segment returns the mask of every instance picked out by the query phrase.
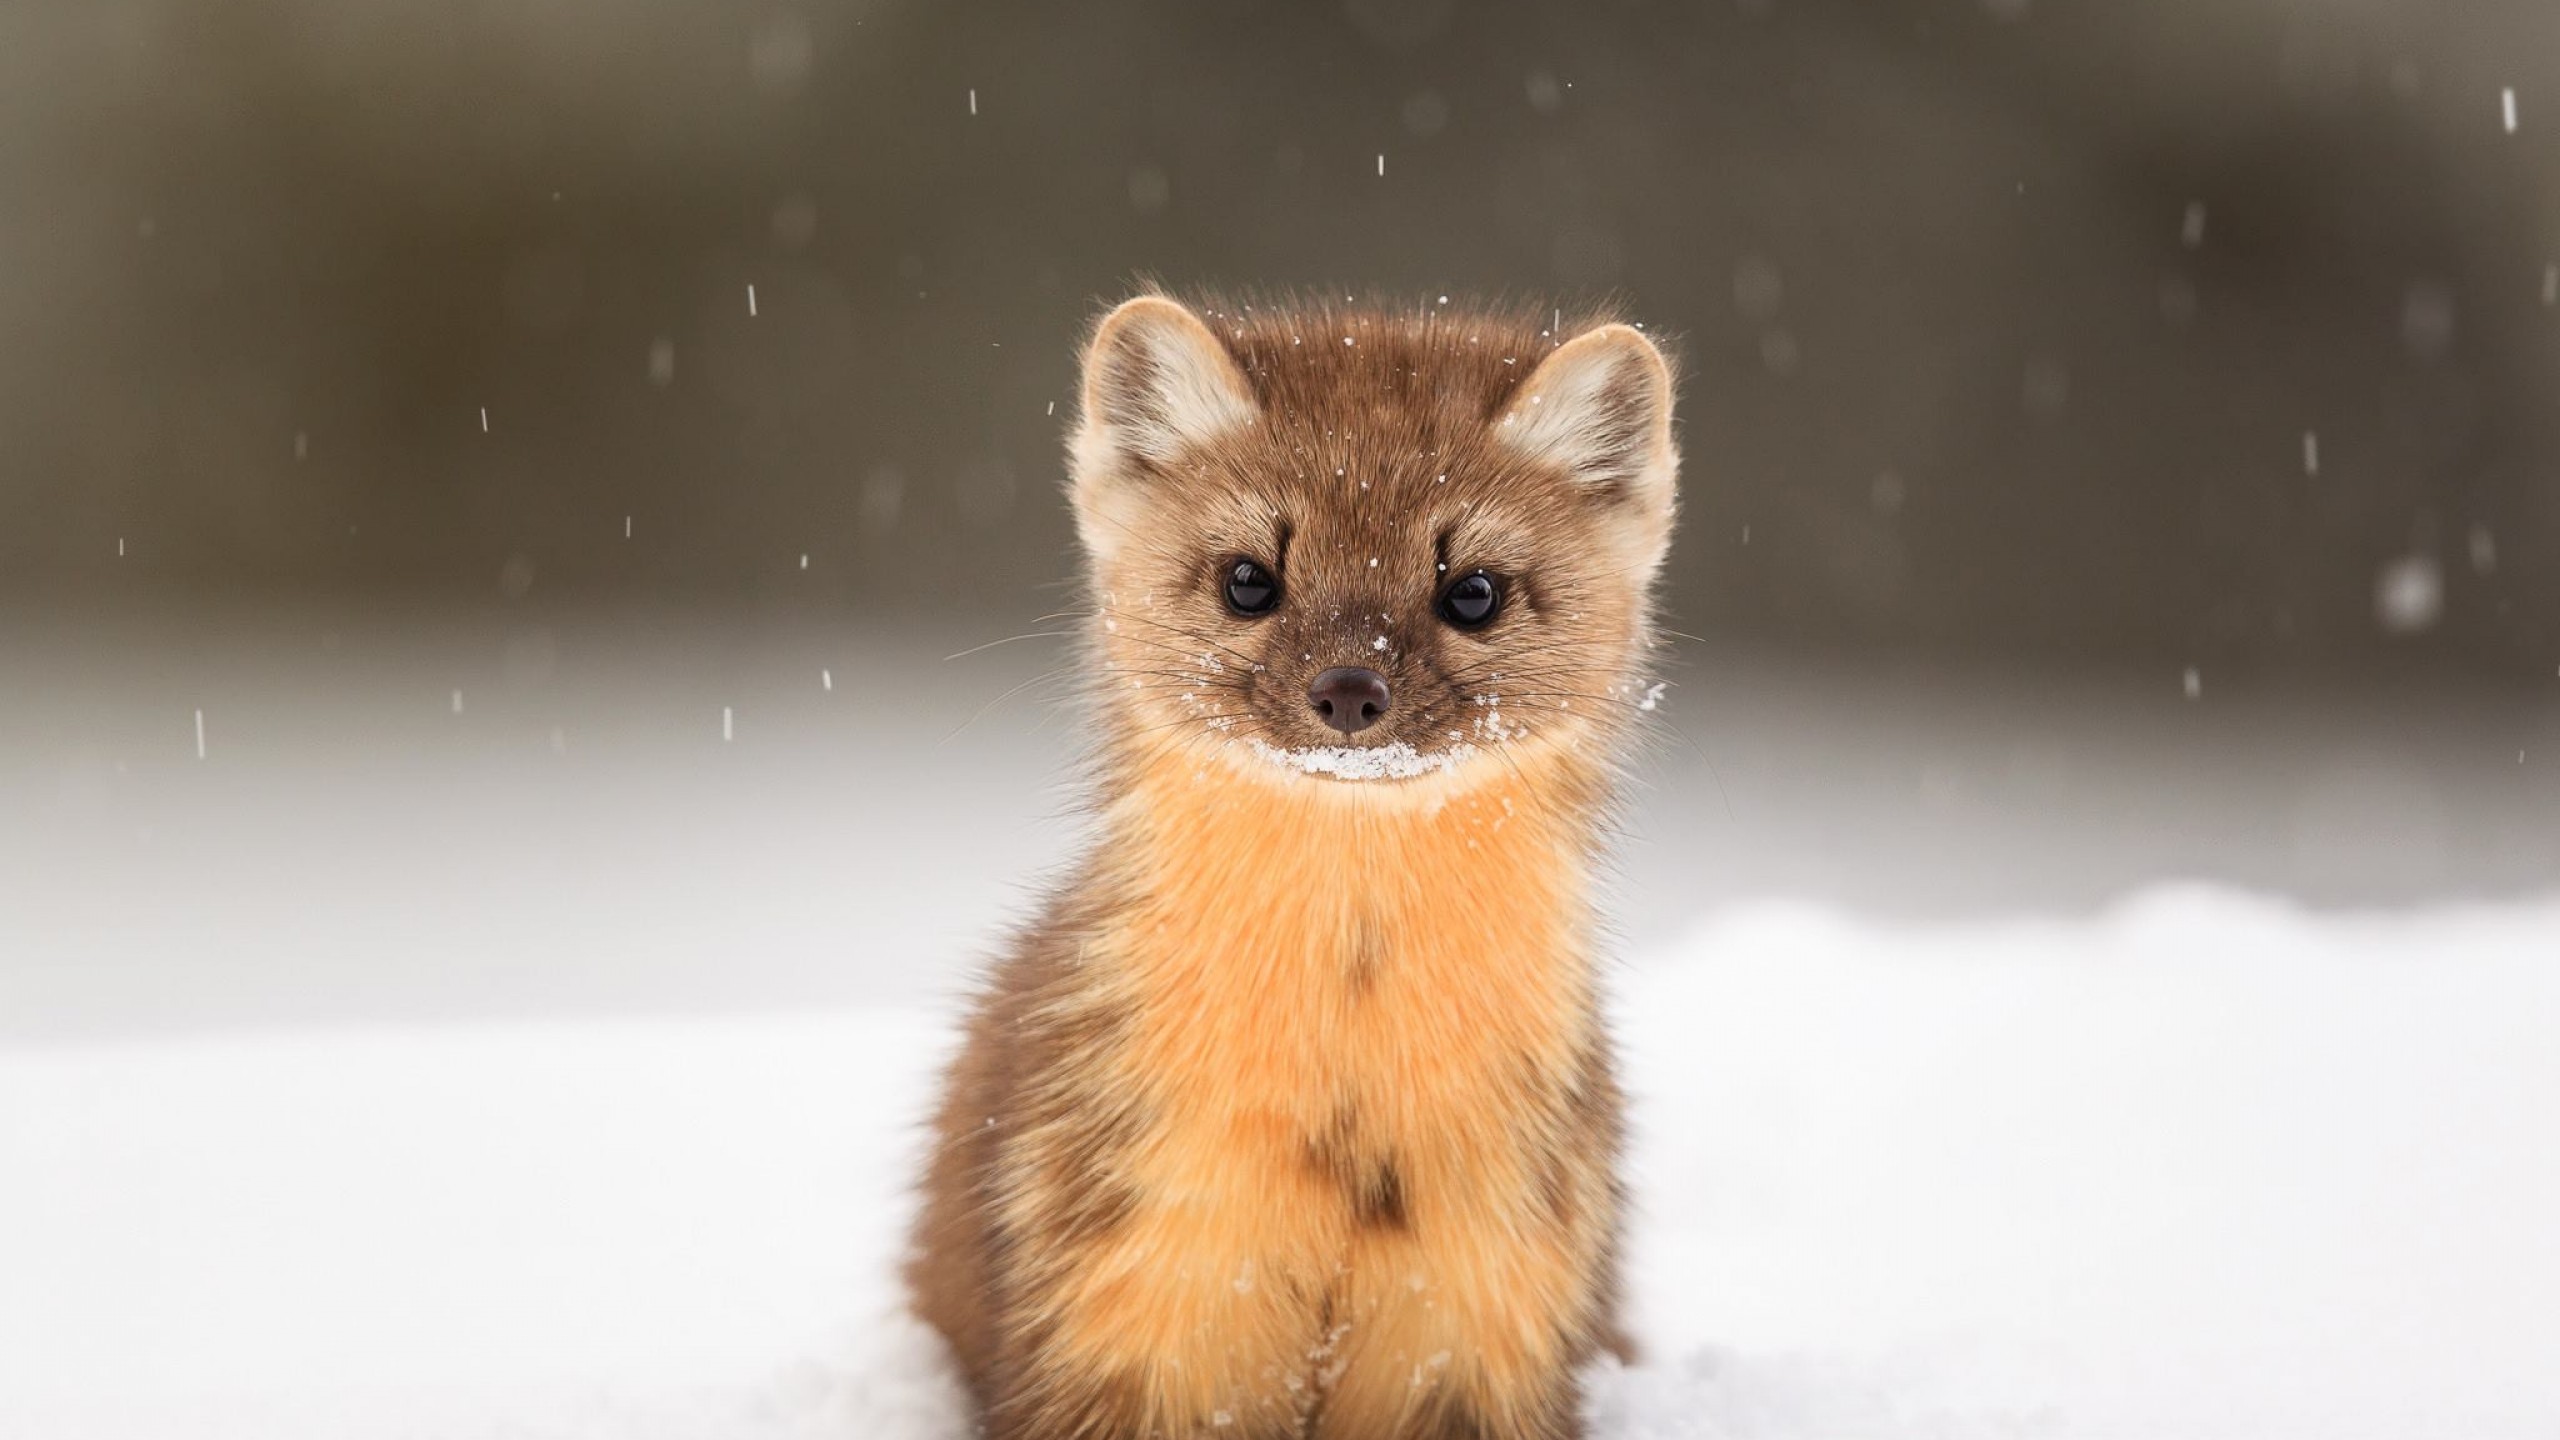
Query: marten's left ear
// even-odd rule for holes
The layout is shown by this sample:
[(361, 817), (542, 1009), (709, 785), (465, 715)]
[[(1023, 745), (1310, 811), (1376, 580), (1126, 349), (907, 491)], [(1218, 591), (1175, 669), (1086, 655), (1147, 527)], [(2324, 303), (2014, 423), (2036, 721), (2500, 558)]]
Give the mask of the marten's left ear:
[(1664, 354), (1640, 330), (1613, 322), (1582, 334), (1547, 356), (1522, 383), (1495, 425), (1495, 439), (1521, 453), (1553, 465), (1624, 519), (1635, 558), (1648, 567), (1658, 563), (1667, 544), (1676, 505), (1678, 457), (1672, 434), (1673, 379)]
[(1119, 305), (1101, 320), (1083, 357), (1082, 411), (1071, 454), (1071, 494), (1081, 540), (1094, 559), (1106, 559), (1128, 533), (1144, 533), (1143, 515), (1166, 468), (1187, 448), (1252, 423), (1258, 411), (1246, 378), (1222, 342), (1188, 308), (1162, 295), (1144, 295)]

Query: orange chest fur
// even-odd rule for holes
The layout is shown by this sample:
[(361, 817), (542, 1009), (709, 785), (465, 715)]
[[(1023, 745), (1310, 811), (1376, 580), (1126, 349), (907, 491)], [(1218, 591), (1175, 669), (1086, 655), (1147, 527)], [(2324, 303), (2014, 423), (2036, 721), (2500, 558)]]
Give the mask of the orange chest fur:
[(1594, 1023), (1586, 917), (1587, 857), (1578, 818), (1539, 798), (1528, 776), (1427, 802), (1380, 801), (1331, 782), (1281, 786), (1197, 782), (1153, 785), (1138, 835), (1137, 899), (1103, 942), (1133, 1019), (1123, 1078), (1159, 1118), (1158, 1141), (1235, 1163), (1296, 1155), (1308, 1136), (1355, 1123), (1360, 1147), (1463, 1166), (1467, 1150), (1500, 1141), (1520, 1104), (1570, 1073)]

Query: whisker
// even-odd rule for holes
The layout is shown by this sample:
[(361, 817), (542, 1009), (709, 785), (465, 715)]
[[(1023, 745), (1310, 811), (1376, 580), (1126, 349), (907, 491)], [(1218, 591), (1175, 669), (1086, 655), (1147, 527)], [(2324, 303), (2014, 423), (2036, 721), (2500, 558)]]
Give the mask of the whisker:
[[(1616, 705), (1641, 714), (1659, 714), (1659, 707), (1649, 711), (1642, 700), (1625, 696), (1597, 695), (1579, 691), (1504, 691), (1500, 698), (1503, 705), (1519, 704), (1551, 713), (1571, 713), (1570, 707), (1550, 703), (1557, 700), (1583, 700), (1605, 705)], [(1725, 792), (1720, 770), (1713, 758), (1697, 740), (1679, 726), (1664, 723), (1649, 726), (1646, 733), (1667, 734), (1687, 748), (1705, 765), (1718, 789), (1729, 820), (1733, 818), (1729, 798)]]
[(1245, 718), (1246, 711), (1217, 711), (1204, 715), (1186, 716), (1107, 734), (1103, 738), (1107, 741), (1111, 739), (1135, 740), (1180, 727), (1195, 726), (1208, 734), (1220, 734), (1206, 723), (1215, 720)]
[(1113, 618), (1149, 625), (1219, 651), (1248, 667), (1259, 665), (1259, 661), (1217, 640), (1162, 620), (1128, 611), (1113, 611)]
[(1073, 633), (1062, 631), (1031, 631), (983, 643), (943, 657), (946, 663), (971, 656), (1006, 645), (1026, 640), (1060, 638)]
[(937, 749), (947, 745), (999, 705), (1035, 685), (1065, 677), (1071, 673), (1066, 667), (1057, 667), (1028, 678), (1008, 688), (982, 705), (966, 719), (935, 743)]
[[(1142, 635), (1124, 635), (1117, 638), (1138, 644), (1150, 646), (1185, 659), (1200, 658), (1197, 651), (1165, 641)], [(1246, 661), (1247, 667), (1258, 668), (1261, 662)]]

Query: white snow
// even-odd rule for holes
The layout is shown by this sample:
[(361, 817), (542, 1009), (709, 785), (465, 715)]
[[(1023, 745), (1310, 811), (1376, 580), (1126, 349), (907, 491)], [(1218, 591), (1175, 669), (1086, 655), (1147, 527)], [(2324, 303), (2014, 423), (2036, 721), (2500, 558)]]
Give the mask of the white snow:
[(1428, 773), (1449, 771), (1475, 754), (1474, 747), (1460, 745), (1425, 754), (1409, 743), (1400, 741), (1378, 746), (1305, 747), (1284, 749), (1256, 739), (1247, 742), (1254, 754), (1269, 762), (1310, 775), (1324, 775), (1351, 781), (1414, 778)]
[(2375, 581), (2375, 606), (2378, 619), (2387, 631), (2397, 634), (2415, 633), (2432, 627), (2441, 616), (2444, 600), (2441, 570), (2434, 558), (2421, 554), (2396, 558), (2381, 569)]
[[(2519, 1438), (2560, 1432), (2560, 1046), (2560, 902), (2319, 916), (2225, 891), (2164, 889), (2087, 918), (1882, 927), (1805, 905), (1729, 907), (1616, 977), (1636, 1117), (1631, 1297), (1643, 1364), (1597, 1377), (1593, 1405), (1603, 1440), (1844, 1440), (1844, 1436)], [(51, 1440), (187, 1437), (960, 1440), (966, 1424), (935, 1341), (902, 1314), (891, 1271), (943, 1016), (887, 1006), (793, 1017), (558, 1021), (322, 1030), (0, 1048), (0, 1432)]]

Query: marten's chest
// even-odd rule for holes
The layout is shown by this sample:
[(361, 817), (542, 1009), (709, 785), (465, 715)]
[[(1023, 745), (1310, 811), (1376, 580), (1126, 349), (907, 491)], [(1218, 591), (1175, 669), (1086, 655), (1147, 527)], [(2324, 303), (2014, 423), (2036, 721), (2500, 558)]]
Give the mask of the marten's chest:
[(1485, 1169), (1521, 1126), (1523, 1112), (1569, 1085), (1596, 1026), (1588, 949), (1585, 841), (1563, 818), (1509, 787), (1487, 787), (1434, 807), (1366, 808), (1320, 790), (1291, 802), (1247, 807), (1213, 789), (1161, 798), (1151, 812), (1142, 882), (1107, 944), (1127, 1009), (1122, 1078), (1143, 1098), (1159, 1158), (1222, 1166), (1387, 1164)]

